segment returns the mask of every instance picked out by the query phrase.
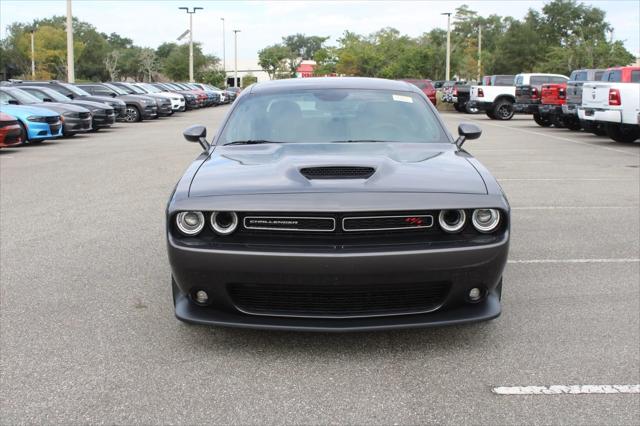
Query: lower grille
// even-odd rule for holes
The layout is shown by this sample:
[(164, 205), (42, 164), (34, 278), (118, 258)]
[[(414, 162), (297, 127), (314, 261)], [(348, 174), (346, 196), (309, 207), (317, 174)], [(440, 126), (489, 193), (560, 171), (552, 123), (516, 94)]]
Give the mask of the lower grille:
[(365, 317), (412, 314), (436, 310), (444, 301), (451, 285), (447, 282), (392, 284), (376, 285), (330, 284), (325, 285), (257, 284), (231, 284), (228, 289), (232, 300), (237, 309), (248, 314), (270, 316), (289, 316), (315, 318), (319, 317), (332, 318)]
[(375, 169), (371, 167), (345, 166), (328, 166), (326, 167), (310, 167), (301, 169), (300, 173), (308, 179), (367, 179), (372, 176), (375, 171)]

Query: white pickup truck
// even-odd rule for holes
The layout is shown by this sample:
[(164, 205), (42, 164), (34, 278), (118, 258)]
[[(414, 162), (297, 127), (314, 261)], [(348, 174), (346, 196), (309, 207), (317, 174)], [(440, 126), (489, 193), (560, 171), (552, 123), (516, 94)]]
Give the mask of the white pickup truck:
[(640, 139), (640, 83), (624, 83), (599, 81), (601, 82), (585, 82), (582, 91), (582, 102), (578, 109), (579, 119), (596, 124), (604, 124), (608, 136), (615, 141), (629, 143)]
[(484, 111), (489, 118), (500, 120), (510, 120), (514, 115), (513, 106), (515, 102), (515, 94), (514, 75), (492, 75), (488, 85), (471, 86), (470, 91), (470, 95), (468, 104), (470, 108), (476, 108), (480, 111)]

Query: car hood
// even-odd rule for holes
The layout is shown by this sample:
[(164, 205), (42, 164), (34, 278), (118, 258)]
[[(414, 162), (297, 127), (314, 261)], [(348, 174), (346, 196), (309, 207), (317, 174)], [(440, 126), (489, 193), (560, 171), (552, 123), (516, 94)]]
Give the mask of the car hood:
[(128, 94), (124, 95), (120, 95), (116, 98), (124, 101), (135, 102), (139, 102), (140, 100), (144, 100), (153, 105), (156, 102), (154, 98), (145, 95), (133, 94)]
[(36, 105), (40, 108), (49, 109), (55, 111), (59, 113), (74, 112), (91, 112), (83, 107), (70, 104), (66, 103), (48, 102), (44, 102)]
[[(468, 154), (456, 151), (455, 146), (451, 144), (403, 143), (335, 143), (331, 144), (294, 143), (254, 145), (219, 146), (200, 167), (191, 184), (189, 195), (193, 197), (220, 195), (312, 192), (399, 192), (487, 194), (485, 183), (478, 172), (466, 158)], [(375, 173), (366, 179), (308, 179), (299, 172), (303, 167), (347, 166), (368, 167), (375, 169)]]
[(112, 110), (113, 108), (111, 105), (99, 102), (96, 102), (84, 100), (75, 100), (74, 99), (73, 104), (74, 105), (90, 109), (91, 110)]
[(117, 104), (123, 107), (126, 105), (123, 101), (116, 98), (105, 96), (92, 95), (90, 96), (75, 97), (74, 99), (79, 100), (85, 100), (92, 101), (100, 103), (105, 103), (108, 105)]
[(15, 116), (19, 118), (25, 119), (29, 116), (33, 115), (40, 116), (58, 116), (59, 114), (49, 109), (34, 106), (24, 105), (0, 105), (0, 111)]

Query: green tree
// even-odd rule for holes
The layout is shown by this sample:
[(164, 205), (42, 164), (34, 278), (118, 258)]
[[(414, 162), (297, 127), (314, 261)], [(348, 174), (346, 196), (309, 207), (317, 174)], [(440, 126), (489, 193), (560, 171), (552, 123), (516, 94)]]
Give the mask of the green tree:
[(289, 56), (289, 50), (285, 47), (278, 44), (270, 46), (266, 47), (258, 52), (258, 63), (263, 70), (268, 74), (270, 79), (274, 79), (278, 73), (284, 72), (286, 69), (285, 59)]
[(303, 60), (309, 60), (314, 58), (316, 52), (323, 48), (323, 44), (330, 37), (311, 36), (307, 36), (303, 34), (296, 34), (283, 37), (282, 46), (287, 49), (287, 54), (286, 59), (288, 63), (288, 67), (291, 77), (295, 77), (297, 68)]

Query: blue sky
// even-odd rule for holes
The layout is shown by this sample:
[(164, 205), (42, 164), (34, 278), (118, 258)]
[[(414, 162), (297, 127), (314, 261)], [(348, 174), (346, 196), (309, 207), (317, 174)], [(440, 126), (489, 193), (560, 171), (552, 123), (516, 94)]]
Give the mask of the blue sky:
[[(359, 33), (370, 33), (388, 25), (412, 37), (435, 28), (446, 28), (446, 17), (439, 15), (443, 12), (454, 11), (457, 6), (465, 4), (485, 16), (495, 13), (504, 16), (522, 17), (528, 8), (541, 9), (545, 2), (533, 0), (523, 1), (283, 1), (234, 1), (90, 0), (73, 0), (73, 12), (75, 16), (96, 26), (98, 30), (106, 33), (115, 32), (133, 39), (137, 45), (155, 47), (165, 41), (173, 41), (189, 26), (186, 12), (177, 9), (181, 6), (195, 6), (204, 7), (194, 16), (194, 39), (203, 43), (205, 51), (222, 57), (222, 22), (220, 18), (225, 17), (227, 67), (231, 68), (233, 61), (233, 29), (240, 29), (238, 36), (238, 57), (241, 64), (255, 63), (258, 50), (267, 45), (279, 42), (283, 36), (300, 32), (310, 35), (330, 36), (333, 42), (347, 29)], [(583, 2), (606, 10), (608, 20), (614, 28), (614, 39), (623, 40), (628, 50), (640, 57), (640, 0), (611, 0)], [(6, 26), (14, 22), (29, 22), (33, 19), (66, 14), (66, 0), (1, 0), (0, 5), (0, 35), (4, 38)]]

